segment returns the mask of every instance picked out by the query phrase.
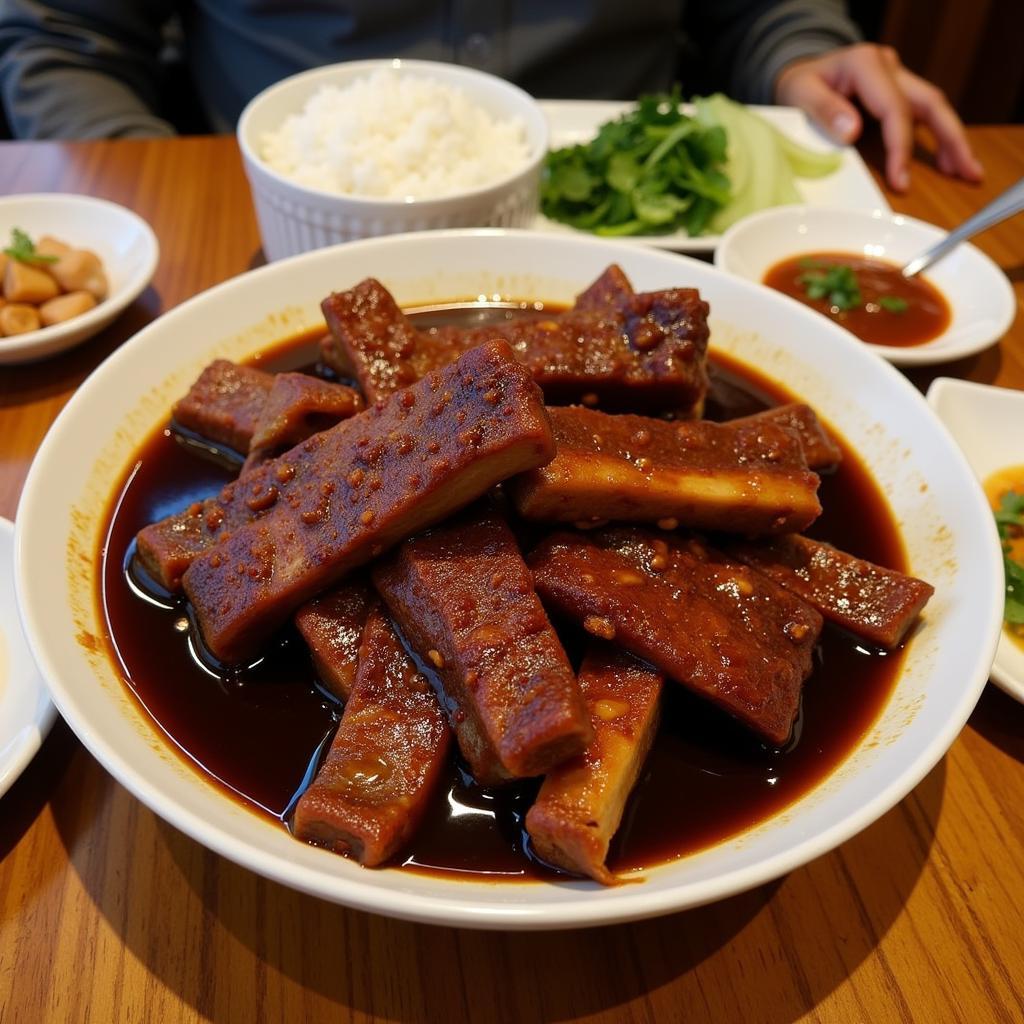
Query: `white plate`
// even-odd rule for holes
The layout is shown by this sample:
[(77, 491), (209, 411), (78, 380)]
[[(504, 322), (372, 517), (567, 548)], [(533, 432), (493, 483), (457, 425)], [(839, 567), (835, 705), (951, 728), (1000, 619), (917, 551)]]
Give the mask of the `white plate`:
[(53, 355), (85, 341), (111, 323), (143, 290), (151, 279), (157, 265), (159, 250), (158, 242), (150, 226), (132, 211), (106, 200), (74, 194), (46, 193), (12, 195), (0, 198), (0, 249), (9, 245), (13, 227), (21, 228), (34, 240), (48, 233), (74, 247), (91, 249), (101, 258), (111, 289), (108, 297), (91, 310), (67, 321), (20, 335), (0, 338), (0, 365), (25, 362)]
[(7, 791), (35, 755), (52, 724), (56, 713), (41, 676), (32, 658), (22, 630), (15, 597), (13, 563), (14, 525), (0, 516), (0, 797)]
[[(981, 482), (999, 470), (1024, 465), (1024, 391), (995, 387), (941, 376), (933, 381), (927, 392), (927, 401), (952, 434)], [(990, 677), (1007, 693), (1024, 704), (1024, 649), (1010, 638), (1004, 629), (1001, 633)], [(997, 584), (1002, 595), (1002, 575)]]
[[(834, 173), (818, 179), (797, 179), (797, 186), (806, 204), (838, 206), (864, 210), (889, 209), (884, 196), (856, 149), (852, 147), (839, 147), (828, 140), (810, 124), (805, 114), (797, 108), (777, 106), (753, 106), (755, 111), (798, 143), (814, 150), (842, 152), (842, 163)], [(600, 125), (630, 110), (636, 104), (616, 101), (541, 100), (540, 105), (549, 121), (551, 149), (591, 141)], [(721, 236), (708, 234), (693, 238), (681, 230), (673, 234), (636, 236), (619, 239), (624, 244), (641, 244), (670, 250), (692, 252), (713, 252)], [(578, 236), (587, 234), (538, 214), (534, 229), (545, 233)]]
[[(91, 752), (133, 793), (176, 827), (240, 864), (295, 888), (348, 905), (389, 915), (451, 925), (519, 929), (579, 926), (659, 915), (710, 901), (776, 878), (850, 837), (894, 805), (932, 768), (960, 731), (985, 684), (1001, 626), (1000, 555), (992, 517), (964, 457), (919, 394), (900, 374), (815, 313), (770, 291), (722, 273), (704, 262), (649, 248), (574, 237), (543, 237), (532, 231), (464, 230), (389, 236), (319, 250), (243, 274), (171, 310), (113, 353), (74, 395), (48, 433), (31, 468), (19, 507), (17, 585), (30, 642), (60, 711)], [(604, 889), (589, 881), (500, 884), (420, 875), (393, 869), (375, 871), (293, 840), (280, 825), (243, 808), (170, 751), (128, 692), (105, 649), (93, 580), (112, 488), (130, 463), (139, 440), (165, 424), (170, 406), (213, 357), (244, 358), (295, 332), (322, 324), (321, 299), (372, 274), (386, 284), (404, 305), (440, 302), (467, 295), (520, 297), (567, 303), (615, 260), (641, 289), (696, 285), (711, 303), (713, 344), (785, 383), (817, 407), (861, 453), (893, 506), (913, 571), (937, 586), (892, 696), (856, 751), (822, 784), (771, 819), (717, 846), (646, 872), (642, 883)]]
[[(724, 234), (714, 258), (717, 267), (759, 283), (771, 266), (786, 258), (819, 251), (847, 251), (903, 265), (948, 233), (935, 225), (884, 210), (864, 211), (827, 207), (793, 206), (760, 211), (732, 226)], [(951, 308), (951, 322), (944, 332), (925, 344), (905, 348), (864, 344), (866, 348), (898, 366), (944, 363), (982, 351), (998, 340), (1012, 324), (1016, 311), (1016, 298), (1006, 275), (985, 253), (966, 242), (923, 273), (944, 295)]]

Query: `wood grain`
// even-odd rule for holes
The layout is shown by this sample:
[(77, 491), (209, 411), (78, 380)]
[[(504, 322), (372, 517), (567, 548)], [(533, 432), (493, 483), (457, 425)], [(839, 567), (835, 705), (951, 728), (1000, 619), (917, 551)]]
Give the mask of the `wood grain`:
[[(102, 770), (60, 721), (31, 765), (0, 804), (0, 1021), (359, 1021), (532, 1022), (795, 1021), (1008, 1022), (1024, 1020), (1024, 708), (990, 686), (951, 752), (903, 802), (856, 838), (775, 883), (701, 909), (636, 924), (568, 933), (529, 935), (478, 933), (396, 922), (336, 907), (278, 886), (223, 860), (159, 820)], [(0, 513), (12, 518), (31, 457), (57, 412), (95, 364), (144, 324), (187, 297), (261, 262), (259, 240), (235, 144), (229, 137), (99, 143), (0, 145), (0, 192), (61, 190), (104, 196), (134, 208), (154, 226), (163, 251), (154, 284), (114, 326), (91, 342), (43, 365), (0, 369)], [(988, 170), (981, 188), (951, 183), (931, 168), (924, 138), (910, 195), (889, 198), (897, 209), (949, 227), (1017, 178), (1024, 163), (1024, 128), (972, 128), (971, 137)], [(977, 357), (912, 374), (919, 387), (943, 373), (1024, 389), (1024, 322), (1019, 318), (1003, 342)], [(1001, 225), (977, 240), (1011, 277), (1019, 299), (1024, 298), (1024, 235), (1018, 222)]]

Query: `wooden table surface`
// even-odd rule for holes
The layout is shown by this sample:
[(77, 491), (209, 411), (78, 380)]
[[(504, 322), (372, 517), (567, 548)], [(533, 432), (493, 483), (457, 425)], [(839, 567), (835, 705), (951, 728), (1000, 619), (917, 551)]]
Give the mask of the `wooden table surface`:
[[(298, 894), (235, 866), (163, 823), (109, 776), (59, 721), (26, 772), (0, 803), (0, 1021), (372, 1020), (433, 1022), (670, 1021), (1010, 1022), (1024, 1020), (1024, 709), (990, 685), (953, 749), (903, 802), (854, 839), (777, 882), (703, 908), (640, 923), (568, 933), (504, 935), (414, 925), (347, 910)], [(256, 226), (235, 143), (229, 137), (63, 144), (0, 143), (0, 192), (67, 191), (106, 197), (136, 210), (154, 227), (163, 251), (153, 284), (119, 321), (99, 338), (42, 365), (0, 369), (0, 513), (12, 518), (33, 453), (59, 409), (98, 362), (152, 318), (206, 288), (262, 262)], [(969, 134), (988, 171), (983, 187), (970, 187), (940, 177), (921, 148), (910, 195), (889, 197), (895, 209), (950, 227), (1018, 178), (1024, 165), (1024, 127), (977, 127)], [(919, 387), (939, 372), (1024, 389), (1024, 315), (999, 344), (974, 358), (912, 374)], [(980, 235), (976, 242), (1001, 265), (1024, 300), (1024, 230), (1019, 219)], [(875, 167), (877, 148), (864, 148)]]

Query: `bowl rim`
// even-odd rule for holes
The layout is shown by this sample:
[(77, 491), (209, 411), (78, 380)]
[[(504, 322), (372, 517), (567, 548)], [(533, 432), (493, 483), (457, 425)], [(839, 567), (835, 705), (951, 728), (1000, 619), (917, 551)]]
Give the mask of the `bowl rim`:
[[(159, 261), (160, 247), (155, 233), (147, 221), (127, 207), (103, 198), (83, 194), (54, 192), (50, 193), (16, 193), (0, 197), (0, 209), (27, 203), (49, 205), (62, 203), (69, 206), (92, 207), (111, 216), (120, 217), (138, 232), (142, 239), (144, 258), (117, 290), (89, 311), (66, 321), (19, 335), (4, 337), (0, 342), (0, 362), (14, 362), (7, 357), (23, 355), (25, 360), (53, 355), (72, 345), (86, 340), (117, 316), (139, 296), (152, 279)], [(61, 343), (70, 336), (85, 332), (81, 337), (65, 345)], [(37, 349), (45, 350), (34, 355)]]
[[(945, 710), (942, 728), (935, 731), (901, 772), (843, 819), (749, 865), (677, 887), (701, 891), (682, 902), (659, 890), (636, 887), (622, 899), (609, 903), (588, 892), (581, 901), (537, 907), (460, 902), (445, 893), (438, 895), (361, 884), (339, 874), (330, 892), (325, 892), (321, 871), (306, 864), (286, 863), (272, 852), (234, 836), (228, 827), (169, 795), (166, 789), (138, 771), (91, 720), (74, 717), (74, 729), (86, 746), (124, 786), (167, 821), (230, 860), (285, 885), (356, 908), (405, 919), (452, 926), (533, 930), (585, 926), (636, 920), (704, 904), (772, 880), (840, 845), (894, 806), (921, 781), (953, 743), (973, 709), (986, 682), (1001, 623), (1001, 603), (997, 609), (994, 587), (986, 609), (993, 625), (989, 644), (981, 646), (956, 700)], [(163, 331), (198, 307), (239, 286), (241, 280), (260, 280), (345, 251), (392, 248), (453, 238), (510, 237), (572, 249), (581, 245), (580, 239), (538, 240), (532, 231), (503, 229), (450, 229), (426, 234), (414, 232), (372, 238), (305, 253), (252, 271), (197, 294), (153, 322), (109, 356), (93, 373), (109, 375), (130, 358), (142, 339)], [(37, 645), (41, 625), (24, 611), (32, 575), (24, 550), (27, 517), (19, 514), (15, 572), (18, 592), (34, 652), (47, 680), (57, 676), (52, 697), (62, 712), (75, 695), (60, 679), (47, 648)], [(919, 392), (895, 368), (879, 361), (871, 372), (885, 374), (947, 442), (949, 461), (973, 479), (965, 457)], [(31, 503), (49, 450), (58, 444), (62, 422), (73, 417), (77, 395), (62, 410), (43, 443), (26, 482), (18, 512)], [(651, 249), (650, 256), (696, 266), (720, 274), (703, 261)], [(628, 261), (636, 251), (606, 240), (586, 241)], [(822, 330), (819, 315), (795, 302), (793, 314)], [(837, 327), (836, 344), (863, 348), (852, 336)], [(767, 290), (761, 285), (733, 277), (740, 290)], [(988, 517), (993, 565), (997, 549), (994, 522)], [(192, 767), (197, 784), (213, 785)], [(530, 889), (524, 888), (527, 904), (537, 901)], [(145, 716), (137, 704), (134, 713)]]
[[(368, 212), (403, 209), (411, 211), (466, 203), (505, 189), (513, 183), (532, 174), (544, 160), (550, 145), (550, 130), (547, 118), (536, 99), (519, 86), (499, 76), (471, 67), (450, 62), (393, 57), (339, 62), (309, 69), (287, 77), (269, 86), (248, 101), (239, 116), (235, 134), (247, 168), (263, 175), (278, 188), (289, 191), (294, 195), (342, 206), (349, 205)], [(537, 133), (536, 150), (522, 166), (489, 183), (448, 195), (394, 199), (344, 194), (297, 183), (270, 167), (257, 152), (252, 123), (260, 106), (269, 99), (318, 78), (329, 79), (343, 69), (357, 76), (361, 73), (389, 67), (399, 71), (410, 70), (427, 78), (440, 67), (442, 74), (477, 82), (482, 81), (507, 93), (521, 104), (528, 138)], [(472, 94), (463, 89), (471, 100)]]
[[(1011, 326), (1016, 316), (1016, 297), (1009, 279), (996, 262), (986, 253), (968, 240), (957, 246), (989, 277), (994, 296), (998, 295), (996, 326), (991, 334), (963, 341), (959, 345), (940, 346), (942, 335), (920, 345), (904, 348), (876, 345), (857, 339), (859, 344), (896, 366), (915, 366), (951, 362), (984, 350), (997, 342)], [(948, 234), (948, 229), (913, 216), (879, 208), (864, 210), (802, 203), (771, 207), (748, 215), (729, 227), (722, 235), (714, 255), (714, 265), (727, 272), (747, 280), (753, 280), (738, 270), (730, 260), (744, 234), (773, 221), (786, 222), (803, 218), (821, 220), (825, 218), (843, 219), (847, 221), (884, 223), (898, 230), (905, 226), (933, 234), (936, 240)], [(777, 260), (787, 259), (787, 252), (781, 252)], [(790, 296), (784, 296), (791, 302), (804, 305)], [(947, 302), (953, 305), (950, 295), (944, 292)]]

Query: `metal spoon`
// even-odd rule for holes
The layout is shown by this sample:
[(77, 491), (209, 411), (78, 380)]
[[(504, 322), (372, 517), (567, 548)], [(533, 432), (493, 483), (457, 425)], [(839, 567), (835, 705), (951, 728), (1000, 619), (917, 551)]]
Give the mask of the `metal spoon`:
[(904, 265), (901, 270), (902, 276), (908, 278), (915, 276), (962, 242), (976, 234), (1024, 210), (1024, 177), (1016, 183), (934, 245)]

